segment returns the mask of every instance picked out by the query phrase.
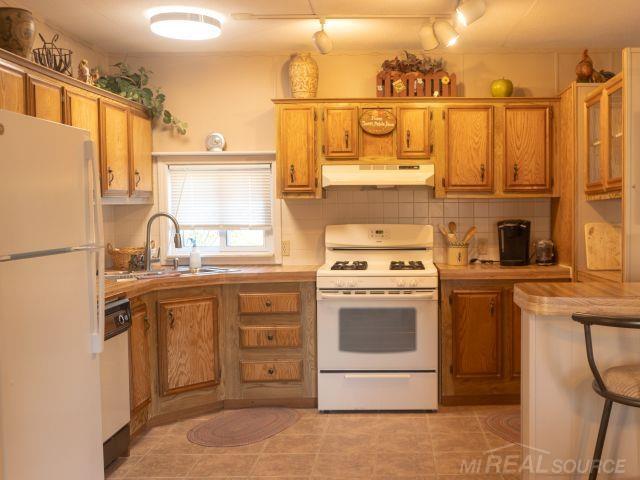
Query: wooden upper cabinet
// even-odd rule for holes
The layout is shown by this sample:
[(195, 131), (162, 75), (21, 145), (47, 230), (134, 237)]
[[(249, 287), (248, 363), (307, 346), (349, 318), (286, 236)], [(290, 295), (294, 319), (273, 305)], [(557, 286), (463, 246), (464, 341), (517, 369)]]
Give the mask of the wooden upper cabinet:
[(100, 103), (100, 131), (101, 183), (103, 196), (127, 196), (129, 192), (129, 146), (128, 109), (124, 106), (101, 98)]
[(456, 106), (446, 108), (445, 113), (445, 187), (447, 192), (492, 192), (493, 188), (493, 141), (493, 110), (491, 106)]
[(99, 103), (97, 97), (79, 90), (75, 90), (65, 89), (66, 122), (70, 125), (90, 131), (90, 139), (94, 142), (95, 154), (98, 155), (100, 134), (99, 127)]
[(501, 289), (474, 289), (472, 290), (454, 290), (451, 295), (452, 313), (452, 335), (453, 347), (452, 370), (454, 378), (462, 378), (497, 377), (501, 376), (502, 361), (501, 352), (503, 330), (502, 326)]
[(216, 296), (162, 301), (158, 302), (158, 350), (160, 395), (167, 395), (214, 385), (219, 382), (218, 339), (218, 304)]
[(130, 193), (132, 196), (145, 195), (150, 195), (153, 189), (152, 184), (152, 132), (151, 121), (144, 113), (130, 110), (129, 115), (130, 167)]
[(7, 110), (18, 113), (26, 113), (27, 104), (26, 99), (26, 91), (25, 82), (26, 76), (23, 71), (0, 62), (0, 109)]
[(550, 177), (550, 108), (546, 106), (514, 106), (505, 106), (504, 123), (504, 191), (544, 192), (549, 190), (551, 186)]
[(298, 106), (288, 106), (281, 106), (279, 124), (278, 159), (280, 166), (281, 189), (282, 193), (315, 193), (316, 187), (315, 156), (315, 107), (302, 105)]
[(54, 81), (39, 77), (28, 76), (28, 94), (27, 101), (29, 109), (28, 113), (35, 117), (60, 123), (64, 121), (63, 107), (64, 95), (64, 87), (60, 84)]
[(324, 138), (323, 153), (326, 158), (354, 158), (358, 156), (358, 107), (349, 107), (329, 106), (324, 109), (323, 115), (324, 125)]
[(427, 159), (430, 154), (429, 131), (429, 109), (425, 107), (398, 107), (397, 134), (397, 158), (404, 158)]
[(604, 191), (604, 174), (603, 161), (602, 140), (603, 136), (602, 127), (602, 103), (601, 92), (594, 95), (592, 93), (585, 98), (585, 128), (586, 150), (587, 160), (586, 165), (587, 169), (586, 173), (585, 188), (586, 193), (595, 193)]
[(605, 138), (606, 146), (604, 167), (605, 171), (605, 190), (609, 192), (622, 189), (622, 182), (624, 149), (623, 145), (624, 139), (624, 126), (623, 87), (623, 80), (622, 75), (618, 75), (605, 85), (603, 96), (604, 110)]
[(148, 404), (151, 399), (151, 382), (148, 332), (150, 325), (148, 318), (146, 304), (142, 303), (138, 303), (133, 305), (132, 312), (132, 321), (130, 331), (130, 357), (131, 411), (136, 411)]

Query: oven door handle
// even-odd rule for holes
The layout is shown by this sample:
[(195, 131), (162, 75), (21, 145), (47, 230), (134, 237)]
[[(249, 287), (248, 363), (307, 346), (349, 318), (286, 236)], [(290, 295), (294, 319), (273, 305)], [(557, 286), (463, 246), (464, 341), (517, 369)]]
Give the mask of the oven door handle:
[(346, 301), (369, 300), (393, 301), (430, 300), (437, 300), (437, 291), (432, 291), (416, 292), (409, 294), (372, 294), (368, 293), (364, 294), (357, 294), (353, 293), (349, 294), (345, 294), (341, 292), (325, 291), (319, 290), (317, 293), (317, 300), (334, 300), (338, 299)]
[(348, 373), (344, 375), (344, 379), (410, 379), (411, 375), (407, 373)]

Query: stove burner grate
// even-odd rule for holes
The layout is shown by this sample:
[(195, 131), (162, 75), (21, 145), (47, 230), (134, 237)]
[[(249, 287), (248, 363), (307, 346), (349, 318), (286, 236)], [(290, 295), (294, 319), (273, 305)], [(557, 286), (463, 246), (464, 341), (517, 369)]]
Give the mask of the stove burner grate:
[(368, 261), (355, 261), (351, 262), (347, 261), (337, 261), (331, 266), (331, 270), (366, 270), (368, 266)]
[(390, 270), (425, 270), (425, 267), (422, 261), (410, 261), (407, 263), (403, 261), (391, 261), (390, 266)]

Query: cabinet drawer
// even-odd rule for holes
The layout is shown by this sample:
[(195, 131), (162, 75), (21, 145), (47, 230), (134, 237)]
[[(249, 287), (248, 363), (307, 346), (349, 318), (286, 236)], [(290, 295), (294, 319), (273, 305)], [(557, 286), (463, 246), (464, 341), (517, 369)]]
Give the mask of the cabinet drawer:
[(290, 293), (239, 293), (239, 313), (299, 313), (299, 308), (300, 300), (298, 291)]
[(240, 343), (243, 348), (268, 348), (291, 347), (299, 347), (301, 344), (300, 334), (301, 330), (299, 325), (274, 325), (270, 326), (240, 326)]
[(302, 381), (302, 360), (289, 360), (287, 361), (258, 362), (250, 361), (240, 361), (241, 373), (242, 382), (259, 382), (282, 381)]

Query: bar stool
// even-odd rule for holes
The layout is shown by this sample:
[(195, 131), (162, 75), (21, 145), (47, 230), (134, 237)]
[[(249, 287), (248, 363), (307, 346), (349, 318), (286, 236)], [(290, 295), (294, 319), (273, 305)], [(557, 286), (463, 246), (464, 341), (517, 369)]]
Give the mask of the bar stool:
[(598, 473), (606, 434), (613, 402), (635, 407), (640, 407), (640, 364), (633, 364), (610, 367), (601, 374), (596, 365), (593, 350), (591, 330), (591, 325), (620, 328), (640, 329), (640, 317), (609, 317), (585, 314), (574, 314), (571, 319), (584, 325), (587, 359), (594, 377), (593, 388), (596, 393), (605, 398), (604, 406), (592, 463), (590, 469), (589, 480), (596, 480)]

